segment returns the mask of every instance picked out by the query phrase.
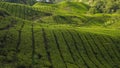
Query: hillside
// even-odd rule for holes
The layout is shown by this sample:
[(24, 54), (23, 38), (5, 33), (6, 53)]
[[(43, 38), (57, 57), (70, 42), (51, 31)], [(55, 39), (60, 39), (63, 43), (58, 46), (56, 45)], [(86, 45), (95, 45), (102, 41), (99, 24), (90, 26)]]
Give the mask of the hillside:
[(65, 1), (53, 4), (43, 3), (38, 2), (32, 6), (28, 5), (15, 3), (5, 2), (0, 1), (0, 68), (120, 68), (120, 37), (120, 29), (119, 31), (120, 25), (120, 15), (115, 13), (111, 14), (107, 13), (100, 13), (92, 14), (94, 13), (89, 13), (90, 11), (91, 6), (80, 2), (67, 2)]
[[(33, 24), (33, 25), (29, 23), (25, 23), (20, 25), (19, 24), (20, 28), (18, 28), (18, 25), (9, 29), (10, 30), (1, 30), (0, 33), (0, 43), (1, 41), (0, 48), (0, 55), (1, 59), (0, 61), (3, 68), (19, 68), (23, 67), (27, 68), (36, 68), (41, 67), (52, 68), (50, 67), (59, 68), (64, 68), (66, 67), (71, 68), (88, 67), (92, 68), (93, 67), (98, 68), (96, 67), (105, 68), (119, 67), (119, 58), (120, 57), (119, 50), (119, 35), (120, 34), (116, 35), (115, 30), (111, 30), (99, 29), (99, 31), (95, 30), (93, 32), (89, 31), (91, 29), (88, 29), (88, 31), (83, 28), (77, 29), (73, 27), (72, 29), (71, 26), (66, 26), (68, 27), (61, 25), (62, 26), (55, 25), (51, 26), (49, 25)], [(113, 33), (108, 35), (108, 33), (111, 33), (112, 31)]]
[(19, 4), (15, 3), (4, 2), (0, 2), (0, 8), (4, 8), (6, 10), (12, 15), (16, 17), (22, 18), (23, 19), (32, 20), (42, 17), (52, 15), (50, 13), (44, 12), (41, 11), (41, 12), (37, 10), (34, 10), (37, 8), (34, 8), (28, 5)]
[[(38, 8), (42, 7), (46, 7), (47, 9), (47, 6), (49, 10), (56, 9), (54, 11), (56, 12), (54, 13), (61, 14), (72, 14), (85, 13), (87, 10), (88, 12), (89, 6), (83, 3), (78, 3), (80, 2), (76, 3), (78, 2), (68, 2), (64, 1), (56, 4), (48, 4), (48, 5), (44, 3), (39, 3), (39, 2), (32, 6), (35, 7), (40, 7)], [(51, 9), (49, 9), (49, 8), (50, 8)]]

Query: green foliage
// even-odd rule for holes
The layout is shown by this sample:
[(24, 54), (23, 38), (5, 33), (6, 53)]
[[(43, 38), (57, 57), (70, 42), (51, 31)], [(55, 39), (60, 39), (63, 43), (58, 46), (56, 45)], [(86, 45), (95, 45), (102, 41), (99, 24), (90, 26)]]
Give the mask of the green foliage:
[(92, 9), (93, 7), (97, 10), (95, 11), (98, 11), (98, 13), (113, 13), (120, 9), (119, 5), (120, 7), (120, 1), (118, 0), (97, 0), (91, 3), (93, 4), (92, 7), (93, 5)]
[[(57, 3), (55, 4), (37, 3), (33, 6), (31, 6), (20, 4), (4, 2), (0, 2), (0, 7), (3, 9), (0, 9), (0, 68), (115, 68), (120, 68), (120, 56), (119, 52), (120, 48), (120, 32), (119, 28), (120, 22), (120, 17), (119, 13), (115, 14), (106, 14), (102, 12), (111, 13), (112, 13), (111, 10), (116, 10), (116, 11), (113, 12), (119, 11), (115, 9), (114, 8), (110, 9), (111, 7), (112, 6), (106, 7), (105, 2), (106, 1), (101, 1), (95, 2), (95, 0), (92, 7), (91, 7), (83, 3), (73, 2), (68, 2), (64, 1), (64, 2)], [(97, 14), (97, 13), (101, 13), (102, 14)], [(87, 13), (88, 11), (89, 9), (89, 13)]]
[(11, 15), (24, 19), (30, 20), (34, 20), (41, 17), (46, 16), (48, 16), (52, 14), (50, 13), (37, 10), (37, 8), (33, 8), (30, 6), (19, 4), (13, 3), (1, 2), (0, 5), (1, 8), (3, 8), (8, 11)]
[(66, 14), (70, 13), (71, 14), (75, 14), (86, 13), (86, 12), (89, 8), (89, 6), (85, 4), (77, 2), (68, 2), (65, 1), (58, 3), (58, 8), (59, 6), (58, 11), (59, 13), (63, 13)]
[(96, 8), (94, 7), (93, 7), (89, 9), (88, 13), (92, 14), (96, 14), (97, 12)]
[(7, 2), (18, 3), (30, 5), (34, 5), (32, 4), (36, 3), (36, 0), (2, 0), (3, 2)]
[(1, 8), (0, 9), (0, 16), (5, 17), (10, 15), (7, 11)]

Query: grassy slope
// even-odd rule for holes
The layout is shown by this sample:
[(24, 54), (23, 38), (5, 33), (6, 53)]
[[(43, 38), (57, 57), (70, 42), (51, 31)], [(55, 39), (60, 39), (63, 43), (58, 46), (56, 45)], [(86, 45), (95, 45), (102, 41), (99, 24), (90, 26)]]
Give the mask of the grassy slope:
[(89, 14), (90, 15), (86, 14), (89, 9), (89, 6), (85, 4), (81, 3), (71, 2), (66, 2), (65, 1), (55, 4), (49, 4), (41, 3), (37, 3), (32, 7), (39, 8), (40, 11), (51, 12), (52, 12), (53, 15), (44, 17), (41, 18), (36, 20), (36, 22), (48, 23), (57, 24), (55, 23), (60, 24), (70, 24), (79, 26), (90, 27), (100, 27), (104, 28), (102, 27), (107, 28), (105, 27), (110, 28), (119, 28), (119, 23), (120, 19), (118, 18), (120, 18), (119, 14), (91, 14), (93, 15)]
[(86, 13), (86, 11), (88, 11), (89, 6), (82, 3), (76, 2), (61, 2), (57, 4), (58, 8), (59, 8), (58, 11), (59, 12), (67, 14), (69, 13), (72, 14), (77, 14), (80, 13), (78, 14), (82, 13)]
[[(120, 38), (119, 30), (115, 29), (105, 28), (101, 28), (104, 24), (103, 22), (112, 18), (108, 18), (115, 15), (105, 15), (106, 19), (104, 18), (102, 14), (85, 16), (87, 15), (83, 14), (81, 15), (71, 14), (69, 13), (64, 15), (61, 10), (59, 10), (62, 15), (57, 14), (52, 11), (47, 11), (49, 8), (47, 10), (44, 8), (43, 10), (40, 6), (39, 10), (51, 13), (54, 15), (52, 16), (42, 17), (41, 20), (43, 21), (34, 21), (36, 22), (25, 21), (19, 18), (13, 17), (15, 16), (2, 17), (3, 19), (0, 23), (4, 22), (5, 21), (9, 22), (11, 20), (15, 20), (16, 24), (12, 27), (8, 29), (2, 30), (0, 30), (0, 66), (3, 68), (50, 68), (54, 67), (55, 68), (89, 68), (98, 68), (96, 67), (103, 68), (112, 68), (114, 67), (119, 68), (120, 62), (120, 57), (119, 50), (120, 48), (119, 43), (120, 45), (119, 36)], [(78, 11), (79, 10), (74, 7), (69, 7), (76, 10), (74, 11)], [(92, 27), (96, 27), (96, 29), (92, 28), (88, 28), (91, 26)], [(109, 27), (115, 28), (111, 25)], [(72, 5), (76, 5), (73, 2)], [(51, 6), (53, 7), (57, 7), (59, 6)], [(48, 20), (44, 22), (43, 23), (44, 20)], [(79, 24), (76, 24), (76, 20), (77, 22)], [(85, 26), (83, 27), (78, 27), (80, 26)], [(65, 11), (66, 13), (69, 11)], [(18, 13), (20, 12), (16, 12), (14, 13)], [(60, 7), (62, 10), (63, 8)], [(91, 23), (96, 22), (93, 24)]]
[[(56, 4), (51, 4), (39, 3), (39, 2), (32, 6), (34, 7), (38, 7), (42, 9), (42, 10), (45, 10), (45, 8), (50, 9), (47, 11), (51, 11), (49, 10), (56, 12), (54, 13), (62, 15), (65, 14), (63, 15), (68, 14), (66, 15), (70, 14), (75, 15), (73, 14), (86, 13), (84, 12), (88, 11), (89, 6), (83, 3), (69, 2), (64, 1)], [(43, 9), (42, 8), (42, 7), (46, 7)], [(54, 9), (56, 10), (53, 10)]]

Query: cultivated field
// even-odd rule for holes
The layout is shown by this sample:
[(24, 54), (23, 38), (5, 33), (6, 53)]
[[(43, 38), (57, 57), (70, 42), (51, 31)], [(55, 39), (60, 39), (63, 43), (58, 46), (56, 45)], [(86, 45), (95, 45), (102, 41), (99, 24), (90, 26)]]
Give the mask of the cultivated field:
[[(119, 23), (120, 19), (119, 15), (113, 14), (114, 15), (109, 14), (105, 14), (87, 15), (85, 14), (90, 6), (85, 5), (87, 4), (70, 2), (71, 3), (62, 2), (54, 5), (54, 4), (50, 5), (46, 4), (37, 3), (33, 6), (30, 6), (16, 3), (2, 2), (1, 0), (0, 5), (0, 68), (120, 68), (120, 36)], [(64, 8), (62, 7), (67, 7), (65, 6), (71, 6), (68, 8)], [(80, 6), (82, 6), (78, 9), (76, 8)], [(74, 10), (72, 11), (70, 13), (70, 10)], [(61, 7), (58, 5), (62, 5)]]

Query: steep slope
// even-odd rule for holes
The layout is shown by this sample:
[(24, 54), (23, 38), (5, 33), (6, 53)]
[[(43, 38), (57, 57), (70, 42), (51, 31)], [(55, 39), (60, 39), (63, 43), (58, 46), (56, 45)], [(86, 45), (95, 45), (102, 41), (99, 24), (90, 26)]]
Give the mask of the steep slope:
[[(119, 14), (91, 14), (87, 13), (89, 9), (89, 6), (83, 3), (75, 2), (68, 2), (64, 1), (56, 4), (51, 4), (41, 3), (39, 2), (37, 3), (32, 7), (37, 8), (38, 8), (39, 11), (48, 12), (53, 14), (54, 15), (43, 17), (41, 18), (36, 20), (35, 22), (47, 23), (54, 24), (69, 24), (86, 27), (100, 27), (104, 28), (102, 27), (107, 28), (105, 27), (110, 28), (119, 28)], [(116, 18), (116, 22), (115, 20)]]
[(62, 12), (63, 14), (63, 12), (68, 13), (74, 13), (72, 14), (76, 13), (77, 14), (86, 13), (87, 10), (88, 12), (89, 6), (83, 3), (79, 2), (65, 2), (67, 1), (63, 2), (65, 1), (61, 2), (58, 4), (59, 10), (58, 8), (58, 12)]
[(33, 8), (30, 6), (25, 5), (21, 4), (13, 3), (4, 2), (0, 2), (0, 8), (3, 8), (7, 10), (11, 15), (24, 19), (32, 20), (42, 17), (52, 15), (49, 13), (39, 11), (35, 8)]
[[(77, 29), (71, 26), (57, 25), (41, 24), (37, 23), (35, 24), (25, 23), (20, 25), (19, 24), (20, 28), (18, 28), (18, 26), (12, 28), (8, 30), (0, 30), (0, 54), (0, 64), (2, 68), (26, 68), (37, 68), (41, 67), (50, 68), (79, 68), (79, 67), (83, 68), (87, 67), (91, 68), (95, 67), (94, 68), (100, 67), (98, 68), (111, 68), (115, 67), (119, 68), (120, 62), (119, 63), (120, 56), (119, 51), (120, 45), (119, 47), (120, 42), (119, 40), (120, 34), (116, 35), (114, 34), (106, 35), (109, 33), (114, 31), (108, 30), (107, 31), (107, 32), (101, 29), (99, 29), (99, 32), (96, 28), (95, 32), (97, 31), (100, 33), (96, 33), (90, 32), (90, 30), (82, 31), (86, 29), (82, 29), (84, 28)], [(94, 30), (92, 29), (91, 29), (92, 31)]]
[[(103, 14), (96, 14), (92, 15), (86, 14), (87, 11), (89, 7), (82, 3), (68, 2), (63, 2), (56, 4), (52, 4), (38, 3), (31, 7), (31, 6), (24, 5), (20, 4), (4, 2), (0, 2), (0, 7), (3, 9), (0, 9), (0, 68), (120, 68), (120, 37), (120, 31), (119, 29), (115, 29), (114, 25), (118, 26), (120, 18), (119, 15)], [(113, 20), (118, 21), (118, 24), (112, 23), (110, 22), (115, 21)], [(70, 13), (70, 10), (74, 10), (72, 11)], [(70, 8), (68, 9), (65, 8)], [(91, 27), (96, 27), (94, 28)]]
[(53, 11), (57, 14), (78, 14), (85, 13), (87, 10), (88, 12), (89, 6), (83, 3), (78, 3), (80, 2), (76, 3), (78, 2), (72, 2), (62, 1), (64, 2), (60, 2), (56, 4), (52, 4), (40, 3), (39, 2), (34, 5), (33, 7), (43, 7), (44, 8), (45, 7), (50, 10), (56, 9)]

